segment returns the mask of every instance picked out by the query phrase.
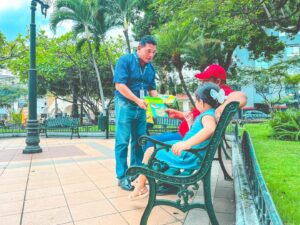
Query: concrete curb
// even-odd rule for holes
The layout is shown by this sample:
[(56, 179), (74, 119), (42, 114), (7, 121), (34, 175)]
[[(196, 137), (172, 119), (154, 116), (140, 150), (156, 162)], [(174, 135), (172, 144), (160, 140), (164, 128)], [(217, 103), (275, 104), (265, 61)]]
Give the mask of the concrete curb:
[(237, 142), (234, 140), (232, 147), (232, 164), (233, 168), (234, 186), (235, 193), (236, 211), (236, 225), (258, 225), (260, 224), (256, 213), (256, 209), (253, 201), (254, 201), (251, 195), (247, 178), (244, 165), (242, 160), (241, 155), (240, 149)]

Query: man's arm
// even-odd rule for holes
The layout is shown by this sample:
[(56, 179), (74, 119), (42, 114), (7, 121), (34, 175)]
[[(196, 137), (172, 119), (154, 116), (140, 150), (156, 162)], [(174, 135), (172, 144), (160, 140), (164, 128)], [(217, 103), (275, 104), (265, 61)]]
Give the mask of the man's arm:
[(236, 101), (240, 103), (239, 105), (239, 109), (240, 108), (244, 107), (247, 103), (247, 97), (243, 92), (239, 91), (235, 91), (231, 93), (227, 96), (227, 97), (226, 101), (216, 109), (215, 114), (216, 118), (218, 119), (223, 111), (226, 105), (231, 102)]
[(145, 110), (147, 109), (147, 105), (145, 101), (141, 99), (134, 95), (130, 89), (124, 84), (120, 83), (115, 83), (116, 90), (117, 90), (125, 97), (130, 100), (134, 102), (141, 108), (145, 109)]
[(239, 108), (240, 108), (244, 107), (247, 103), (247, 97), (243, 92), (239, 91), (235, 91), (231, 93), (230, 93), (227, 98), (226, 103), (227, 104), (234, 101), (238, 101), (240, 104), (239, 103)]

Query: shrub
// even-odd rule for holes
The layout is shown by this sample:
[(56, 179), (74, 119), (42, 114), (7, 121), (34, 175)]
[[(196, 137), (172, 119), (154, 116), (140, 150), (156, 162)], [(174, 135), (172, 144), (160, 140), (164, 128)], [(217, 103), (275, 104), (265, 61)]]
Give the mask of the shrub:
[(11, 115), (12, 120), (11, 118), (12, 122), (12, 123), (17, 124), (21, 124), (22, 118), (22, 113), (16, 113), (12, 112)]
[(270, 124), (273, 130), (273, 135), (275, 139), (283, 140), (298, 141), (300, 140), (300, 111), (298, 110), (291, 110), (291, 109), (284, 112), (280, 111), (275, 112), (273, 115), (273, 119), (271, 121), (270, 119)]

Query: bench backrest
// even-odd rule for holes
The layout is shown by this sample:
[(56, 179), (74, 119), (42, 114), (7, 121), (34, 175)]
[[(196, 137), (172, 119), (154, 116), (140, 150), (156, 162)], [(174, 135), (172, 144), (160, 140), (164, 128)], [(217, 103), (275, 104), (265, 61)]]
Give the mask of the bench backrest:
[(62, 117), (58, 118), (49, 118), (49, 119), (45, 121), (46, 126), (49, 127), (73, 127), (71, 126), (77, 127), (79, 124), (79, 118), (67, 117)]
[(180, 120), (167, 117), (155, 117), (154, 120), (154, 124), (159, 125), (173, 126), (178, 127), (181, 122)]
[(215, 156), (216, 151), (220, 143), (225, 132), (227, 127), (235, 113), (238, 111), (239, 103), (240, 102), (232, 102), (227, 105), (226, 106), (221, 115), (214, 133), (207, 147), (206, 148), (206, 152), (202, 161), (201, 162), (201, 167), (196, 176), (204, 176), (211, 167), (212, 162)]

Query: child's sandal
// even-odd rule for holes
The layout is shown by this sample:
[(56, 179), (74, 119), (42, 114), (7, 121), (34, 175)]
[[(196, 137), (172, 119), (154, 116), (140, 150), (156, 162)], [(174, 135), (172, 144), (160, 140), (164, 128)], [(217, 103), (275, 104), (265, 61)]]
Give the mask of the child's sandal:
[(136, 187), (138, 183), (138, 179), (135, 179), (135, 180), (131, 182), (131, 185), (135, 187)]
[(149, 191), (148, 191), (147, 187), (145, 187), (143, 188), (137, 191), (139, 192), (136, 195), (136, 191), (134, 191), (128, 196), (129, 200), (133, 201), (145, 198), (149, 195)]

